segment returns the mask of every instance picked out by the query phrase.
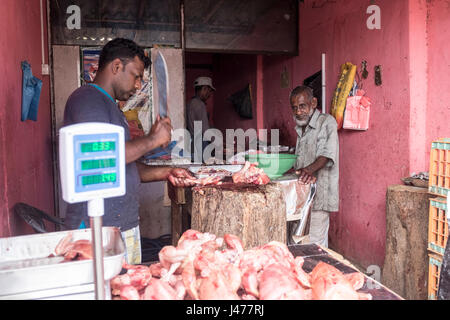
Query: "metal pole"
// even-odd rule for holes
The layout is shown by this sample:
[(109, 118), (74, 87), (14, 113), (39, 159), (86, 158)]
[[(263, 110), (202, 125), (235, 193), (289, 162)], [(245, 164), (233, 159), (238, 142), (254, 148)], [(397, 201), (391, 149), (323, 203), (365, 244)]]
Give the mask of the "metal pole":
[(96, 300), (105, 300), (104, 268), (103, 257), (102, 227), (102, 218), (104, 210), (104, 199), (96, 199), (88, 201), (88, 214), (90, 217), (90, 224), (92, 233), (93, 251), (94, 282), (95, 286), (95, 294)]
[(181, 49), (183, 50), (183, 54), (184, 56), (185, 44), (185, 10), (184, 12), (185, 7), (184, 0), (181, 0), (180, 3), (180, 11), (181, 29)]
[(322, 113), (326, 113), (326, 54), (324, 53), (322, 53)]

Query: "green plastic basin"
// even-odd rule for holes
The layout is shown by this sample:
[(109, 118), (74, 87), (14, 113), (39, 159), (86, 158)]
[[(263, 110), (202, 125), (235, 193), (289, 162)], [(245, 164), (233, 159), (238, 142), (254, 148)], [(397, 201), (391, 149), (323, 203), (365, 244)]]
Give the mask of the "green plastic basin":
[(296, 161), (297, 156), (293, 154), (275, 153), (271, 153), (269, 154), (265, 153), (256, 154), (246, 155), (245, 158), (248, 161), (252, 163), (254, 162), (258, 162), (258, 168), (261, 168), (267, 175), (271, 179), (275, 179), (280, 177), (286, 172), (293, 167)]

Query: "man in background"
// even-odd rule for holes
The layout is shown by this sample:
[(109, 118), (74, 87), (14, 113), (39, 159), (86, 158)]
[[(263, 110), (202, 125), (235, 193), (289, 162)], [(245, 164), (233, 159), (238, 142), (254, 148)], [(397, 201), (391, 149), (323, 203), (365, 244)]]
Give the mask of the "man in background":
[[(203, 135), (210, 127), (206, 105), (207, 100), (211, 97), (212, 93), (216, 90), (213, 86), (211, 77), (198, 77), (194, 82), (195, 94), (186, 107), (186, 127), (190, 134), (191, 142), (191, 148), (192, 158), (194, 158), (195, 148), (197, 145), (202, 147), (201, 151), (197, 149), (197, 153), (203, 155), (203, 151), (209, 143), (208, 141), (203, 141)], [(194, 122), (197, 121), (201, 122), (201, 132), (195, 132), (195, 127)]]

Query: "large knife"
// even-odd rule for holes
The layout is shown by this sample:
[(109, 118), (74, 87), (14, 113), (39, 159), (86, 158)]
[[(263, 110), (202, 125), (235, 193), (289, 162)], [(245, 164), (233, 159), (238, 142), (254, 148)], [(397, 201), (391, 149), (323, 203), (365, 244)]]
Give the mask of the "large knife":
[[(168, 71), (166, 62), (163, 56), (160, 51), (158, 51), (154, 64), (157, 87), (158, 92), (159, 112), (159, 117), (164, 118), (168, 116), (168, 105), (167, 101), (168, 91)], [(172, 141), (166, 148), (159, 147), (155, 149), (151, 150), (145, 155), (144, 154), (144, 159), (148, 160), (152, 159), (156, 159), (162, 156), (169, 155), (180, 155), (183, 153), (179, 149), (175, 148), (177, 141)], [(171, 136), (173, 133), (171, 131)]]
[(154, 64), (156, 79), (158, 92), (159, 110), (159, 114), (161, 118), (167, 117), (167, 111), (168, 103), (167, 105), (168, 87), (168, 73), (166, 61), (160, 51), (158, 51)]

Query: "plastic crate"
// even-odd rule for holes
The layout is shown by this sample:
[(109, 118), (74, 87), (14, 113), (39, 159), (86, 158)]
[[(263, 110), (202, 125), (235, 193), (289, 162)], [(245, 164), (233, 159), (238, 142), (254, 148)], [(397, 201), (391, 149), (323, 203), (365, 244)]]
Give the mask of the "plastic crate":
[(440, 255), (443, 255), (446, 247), (449, 231), (447, 216), (447, 200), (444, 198), (430, 198), (429, 215), (428, 238), (428, 249), (431, 251)]
[(450, 192), (450, 138), (444, 138), (439, 140), (432, 142), (430, 157), (429, 182), (428, 191), (433, 194), (446, 197)]
[(431, 253), (427, 256), (429, 256), (429, 260), (428, 281), (428, 299), (431, 300), (436, 300), (437, 298), (437, 294), (439, 286), (439, 281), (440, 273), (442, 262), (442, 257)]

